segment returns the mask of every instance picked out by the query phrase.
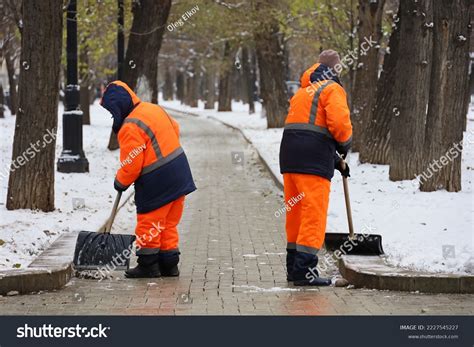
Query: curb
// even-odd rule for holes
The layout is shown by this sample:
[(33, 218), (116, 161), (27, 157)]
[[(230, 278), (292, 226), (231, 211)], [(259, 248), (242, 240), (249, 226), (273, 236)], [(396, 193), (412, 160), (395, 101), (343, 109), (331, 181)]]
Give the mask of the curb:
[[(0, 271), (0, 295), (7, 295), (26, 294), (35, 292), (56, 290), (61, 288), (68, 283), (73, 276), (74, 272), (72, 264), (77, 236), (79, 232), (63, 233), (26, 268), (21, 270), (10, 270)], [(119, 207), (117, 213), (134, 194), (132, 192)]]
[(363, 288), (383, 290), (390, 290), (414, 292), (432, 293), (474, 294), (474, 276), (443, 273), (416, 272), (402, 269), (392, 266), (386, 264), (383, 257), (379, 256), (350, 256), (346, 255), (339, 259), (339, 269), (344, 278), (357, 288)]
[[(422, 273), (413, 271), (409, 271), (394, 267), (390, 267), (385, 264), (384, 257), (378, 256), (343, 256), (338, 263), (341, 274), (345, 278), (353, 285), (357, 288), (366, 288), (370, 289), (433, 293), (454, 293), (461, 294), (474, 293), (474, 276), (469, 276), (441, 273)], [(240, 132), (246, 141), (253, 146), (261, 160), (277, 186), (283, 191), (283, 185), (271, 169), (267, 162), (253, 143), (245, 134), (241, 129), (212, 116), (207, 116), (207, 118), (218, 122), (223, 125)], [(172, 108), (165, 107), (165, 109), (184, 115), (188, 115), (200, 117), (198, 114), (176, 110)]]

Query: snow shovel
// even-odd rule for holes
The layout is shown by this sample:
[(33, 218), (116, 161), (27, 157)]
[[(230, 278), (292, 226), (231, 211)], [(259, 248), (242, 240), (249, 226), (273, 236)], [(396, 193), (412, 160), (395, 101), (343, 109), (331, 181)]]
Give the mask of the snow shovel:
[(95, 270), (106, 269), (107, 271), (120, 270), (125, 270), (129, 268), (130, 256), (132, 252), (133, 243), (135, 239), (135, 235), (115, 234), (110, 233), (112, 226), (118, 207), (121, 198), (122, 192), (118, 192), (115, 200), (111, 214), (105, 227), (97, 232), (81, 231), (77, 239), (74, 257), (74, 269), (79, 271), (88, 270)]
[[(326, 233), (325, 238), (325, 246), (327, 250), (334, 251), (339, 250), (342, 254), (361, 255), (379, 255), (384, 254), (382, 246), (382, 236), (375, 234), (356, 234), (354, 231), (349, 194), (348, 180), (347, 177), (343, 177), (343, 184), (346, 208), (349, 230), (349, 234), (343, 233)], [(343, 169), (345, 165), (345, 162), (343, 158)]]

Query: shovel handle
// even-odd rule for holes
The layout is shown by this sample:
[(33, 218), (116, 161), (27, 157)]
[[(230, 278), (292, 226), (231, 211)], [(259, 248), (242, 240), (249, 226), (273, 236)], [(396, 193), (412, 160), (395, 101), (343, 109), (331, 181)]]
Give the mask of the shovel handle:
[(112, 226), (114, 220), (116, 215), (119, 203), (121, 198), (122, 192), (120, 191), (118, 191), (116, 196), (114, 204), (112, 210), (111, 214), (106, 225), (105, 232), (106, 233), (110, 233)]
[[(350, 200), (349, 195), (348, 178), (343, 176), (343, 183), (345, 202), (347, 215), (349, 231), (349, 235), (351, 239), (354, 237), (354, 232), (352, 216)], [(343, 170), (345, 169), (346, 163), (343, 158), (342, 161), (341, 165)]]

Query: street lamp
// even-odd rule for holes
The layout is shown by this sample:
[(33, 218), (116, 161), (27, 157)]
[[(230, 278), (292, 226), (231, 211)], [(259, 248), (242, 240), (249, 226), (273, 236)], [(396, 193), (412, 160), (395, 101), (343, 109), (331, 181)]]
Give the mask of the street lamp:
[(89, 171), (89, 164), (83, 150), (83, 144), (82, 121), (83, 113), (80, 109), (80, 95), (78, 82), (77, 61), (77, 4), (76, 0), (70, 0), (67, 9), (67, 44), (66, 48), (67, 56), (67, 80), (65, 94), (63, 121), (63, 150), (57, 162), (57, 171), (65, 173), (70, 173), (74, 172), (81, 173)]

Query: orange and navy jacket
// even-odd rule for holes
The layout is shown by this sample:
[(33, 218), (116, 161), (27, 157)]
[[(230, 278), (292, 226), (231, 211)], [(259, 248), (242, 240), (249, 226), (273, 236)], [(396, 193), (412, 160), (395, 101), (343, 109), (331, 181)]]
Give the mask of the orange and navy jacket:
[(135, 201), (138, 213), (146, 213), (159, 208), (196, 189), (186, 155), (180, 144), (178, 123), (159, 106), (148, 102), (141, 102), (135, 93), (124, 82), (114, 81), (107, 86), (100, 104), (112, 114), (114, 121), (113, 129), (118, 135), (118, 140), (120, 147), (120, 168), (116, 173), (115, 184), (124, 190), (132, 184), (135, 183)]
[(352, 128), (346, 94), (336, 75), (332, 74), (331, 69), (324, 64), (315, 64), (303, 73), (300, 81), (301, 87), (290, 100), (290, 107), (286, 120), (280, 150), (280, 173), (295, 173), (312, 174), (324, 177), (330, 180), (334, 174), (334, 169), (339, 157), (335, 154), (337, 150), (341, 154), (346, 154), (351, 145), (352, 137)]

